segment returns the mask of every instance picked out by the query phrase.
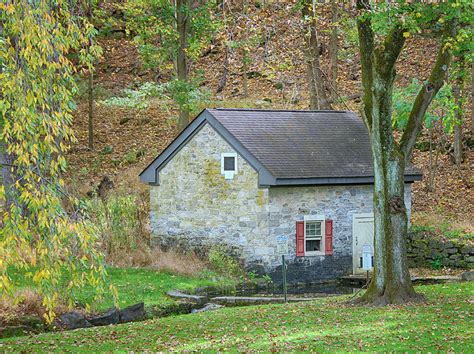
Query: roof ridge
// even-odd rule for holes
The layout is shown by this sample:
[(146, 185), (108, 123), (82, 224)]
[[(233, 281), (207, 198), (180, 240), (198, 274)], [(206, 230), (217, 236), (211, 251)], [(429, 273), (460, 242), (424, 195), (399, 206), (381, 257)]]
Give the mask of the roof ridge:
[(215, 108), (209, 108), (209, 110), (228, 111), (247, 111), (254, 112), (252, 111), (261, 112), (288, 112), (309, 113), (354, 113), (356, 112), (345, 110), (296, 110), (274, 109), (269, 109), (247, 108), (232, 108), (219, 107)]

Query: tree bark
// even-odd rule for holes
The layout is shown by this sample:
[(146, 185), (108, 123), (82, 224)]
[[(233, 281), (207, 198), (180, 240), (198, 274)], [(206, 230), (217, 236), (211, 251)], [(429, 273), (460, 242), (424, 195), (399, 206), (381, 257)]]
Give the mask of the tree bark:
[[(176, 67), (178, 80), (185, 82), (188, 82), (188, 59), (186, 54), (187, 42), (187, 38), (189, 30), (189, 20), (186, 11), (190, 6), (189, 0), (176, 0), (176, 13), (177, 29), (179, 36), (179, 43), (177, 55), (177, 63)], [(178, 128), (180, 131), (186, 127), (189, 122), (189, 112), (185, 107), (180, 107), (178, 122)]]
[[(250, 58), (249, 57), (249, 52), (248, 45), (246, 42), (242, 50), (242, 75), (243, 82), (242, 80), (243, 90), (243, 95), (246, 99), (248, 96), (248, 66)], [(249, 33), (248, 28), (249, 24), (247, 20), (248, 3), (247, 0), (243, 0), (243, 14), (246, 21), (245, 30), (245, 40), (248, 41), (249, 37)]]
[(94, 123), (93, 125), (94, 119), (94, 111), (93, 113), (94, 105), (93, 82), (93, 75), (92, 68), (89, 72), (88, 85), (88, 148), (91, 150), (95, 149), (94, 148)]
[(7, 152), (6, 146), (7, 145), (0, 141), (0, 159), (1, 179), (1, 183), (5, 190), (5, 204), (3, 210), (9, 210), (11, 206), (14, 202), (14, 188), (15, 190), (14, 181), (14, 166), (13, 168), (14, 161), (14, 157)]
[[(92, 68), (89, 69), (88, 86), (88, 148), (93, 151), (94, 145), (94, 132), (93, 125), (94, 127), (93, 120), (94, 116), (93, 115), (94, 103), (93, 80), (93, 72)], [(93, 9), (92, 0), (89, 0), (88, 5), (88, 21), (92, 24)], [(92, 45), (92, 38), (89, 41), (89, 49)]]
[(471, 67), (471, 139), (474, 139), (474, 64), (472, 64)]
[(456, 82), (453, 87), (453, 94), (456, 106), (458, 107), (455, 112), (456, 121), (453, 128), (454, 136), (454, 157), (455, 163), (458, 167), (462, 162), (463, 158), (462, 139), (462, 113), (461, 106), (462, 108), (461, 97), (461, 90), (460, 83)]
[[(9, 154), (7, 150), (7, 142), (3, 140), (0, 140), (0, 181), (4, 188), (5, 194), (5, 204), (1, 210), (9, 210), (14, 200), (14, 182), (13, 169), (14, 159), (13, 155)], [(4, 37), (4, 26), (3, 21), (0, 21), (0, 37)], [(5, 117), (0, 114), (0, 131), (3, 130)], [(3, 71), (3, 66), (0, 62), (0, 75)], [(0, 92), (0, 98), (4, 99), (2, 92)]]
[(333, 100), (337, 100), (337, 87), (338, 65), (338, 23), (337, 25), (338, 17), (338, 7), (339, 5), (337, 1), (333, 1), (331, 4), (331, 8), (332, 18), (331, 23), (332, 27), (330, 36), (329, 51), (330, 63), (329, 78), (331, 86), (331, 96)]
[(331, 109), (324, 87), (320, 62), (320, 53), (315, 8), (315, 4), (314, 0), (305, 0), (302, 9), (302, 14), (305, 22), (306, 22), (304, 31), (306, 44), (305, 45), (305, 52), (307, 67), (307, 72), (310, 97), (310, 107), (312, 110), (327, 109)]

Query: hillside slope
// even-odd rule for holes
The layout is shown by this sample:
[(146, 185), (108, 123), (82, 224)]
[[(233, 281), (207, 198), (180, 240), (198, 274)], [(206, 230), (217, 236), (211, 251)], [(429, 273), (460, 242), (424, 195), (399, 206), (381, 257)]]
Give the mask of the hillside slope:
[[(238, 15), (238, 8), (228, 14), (226, 31), (237, 41), (245, 35), (244, 28), (248, 27), (250, 35), (258, 39), (251, 51), (251, 60), (248, 74), (249, 92), (248, 97), (244, 97), (241, 52), (237, 49), (231, 49), (225, 66), (226, 49), (223, 35), (219, 35), (198, 61), (192, 63), (193, 69), (202, 70), (204, 78), (203, 86), (211, 92), (211, 101), (205, 105), (213, 107), (241, 107), (303, 109), (308, 109), (308, 99), (304, 61), (302, 49), (304, 37), (299, 12), (294, 11), (290, 1), (285, 4), (270, 4), (266, 8), (252, 7), (248, 20)], [(154, 100), (147, 109), (139, 111), (128, 108), (106, 106), (100, 103), (96, 104), (95, 117), (95, 151), (87, 151), (87, 108), (86, 95), (82, 95), (75, 116), (74, 126), (78, 140), (69, 153), (71, 189), (83, 194), (95, 188), (103, 176), (110, 176), (116, 187), (134, 191), (140, 190), (146, 199), (146, 187), (138, 183), (138, 174), (177, 134), (175, 123), (177, 113), (175, 107), (168, 101)], [(473, 170), (474, 152), (467, 150), (464, 164), (458, 170), (453, 164), (449, 152), (442, 151), (438, 154), (433, 191), (427, 191), (427, 180), (415, 183), (413, 203), (414, 217), (418, 222), (453, 223), (455, 227), (473, 233), (473, 217), (474, 191), (467, 185), (474, 185)], [(97, 68), (96, 89), (98, 100), (112, 96), (120, 95), (124, 88), (134, 88), (145, 82), (170, 80), (171, 73), (166, 71), (142, 69), (137, 49), (132, 39), (125, 37), (119, 29), (112, 37), (101, 37), (100, 43), (104, 49), (104, 54)], [(360, 92), (360, 68), (355, 39), (355, 29), (348, 23), (341, 26), (339, 36), (340, 49), (338, 67), (337, 94), (342, 98)], [(428, 42), (411, 36), (398, 63), (399, 85), (407, 85), (414, 77), (420, 81), (426, 79), (436, 55), (436, 41)], [(321, 13), (321, 41), (323, 45), (322, 65), (327, 71), (328, 63), (328, 54), (325, 43), (328, 43), (328, 11)], [(425, 176), (429, 175), (429, 151), (414, 150), (413, 163), (424, 172)], [(336, 105), (332, 108), (359, 111), (360, 102), (357, 98)], [(216, 94), (216, 87), (227, 69), (227, 83), (222, 92)], [(448, 151), (452, 138), (438, 131), (436, 139), (444, 141)], [(425, 146), (428, 142), (428, 132), (423, 132), (419, 139)], [(117, 9), (113, 3), (107, 3), (107, 10)]]

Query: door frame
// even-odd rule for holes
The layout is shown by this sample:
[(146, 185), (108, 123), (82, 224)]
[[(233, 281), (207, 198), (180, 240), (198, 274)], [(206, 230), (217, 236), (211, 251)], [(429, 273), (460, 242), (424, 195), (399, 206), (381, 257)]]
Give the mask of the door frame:
[[(354, 260), (356, 252), (355, 253), (356, 247), (356, 243), (355, 245), (356, 240), (355, 235), (355, 228), (357, 220), (357, 219), (368, 218), (374, 218), (374, 213), (372, 212), (370, 213), (354, 213), (352, 217), (352, 268), (353, 268), (351, 273), (356, 274), (355, 260)], [(372, 244), (372, 249), (374, 249), (374, 244)]]

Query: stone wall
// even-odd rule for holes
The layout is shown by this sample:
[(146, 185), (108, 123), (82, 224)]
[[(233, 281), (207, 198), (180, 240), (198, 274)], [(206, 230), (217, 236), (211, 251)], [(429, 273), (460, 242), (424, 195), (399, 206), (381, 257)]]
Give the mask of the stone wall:
[(441, 239), (432, 232), (426, 231), (413, 231), (409, 233), (407, 248), (407, 252), (410, 267), (432, 267), (440, 264), (447, 267), (464, 268), (474, 269), (474, 248), (472, 245), (460, 240), (445, 240)]
[(232, 180), (225, 180), (220, 168), (221, 154), (235, 152), (231, 146), (211, 127), (206, 124), (160, 171), (160, 185), (150, 187), (151, 228), (153, 235), (152, 244), (166, 248), (173, 247), (195, 250), (203, 254), (214, 244), (227, 245), (236, 253), (246, 257), (253, 257), (261, 253), (259, 236), (268, 231), (267, 215), (268, 189), (259, 189), (257, 184), (258, 174), (241, 156), (237, 156), (237, 173)]
[[(224, 245), (240, 258), (248, 269), (271, 274), (275, 280), (281, 276), (281, 257), (276, 254), (276, 236), (287, 235), (289, 240), (288, 281), (293, 282), (333, 279), (337, 276), (352, 273), (352, 216), (357, 213), (368, 213), (372, 211), (372, 185), (336, 186), (310, 186), (258, 188), (258, 174), (241, 156), (237, 156), (238, 172), (232, 180), (225, 180), (220, 169), (221, 153), (236, 152), (210, 125), (206, 125), (159, 171), (160, 186), (152, 186), (150, 192), (152, 243), (164, 248), (173, 247), (196, 251), (203, 254), (214, 244)], [(305, 215), (322, 215), (333, 220), (333, 256), (296, 257), (296, 221), (303, 220)], [(410, 189), (407, 185), (406, 204), (410, 207)]]
[[(268, 244), (279, 235), (287, 235), (290, 241), (289, 245), (290, 253), (288, 257), (289, 262), (288, 269), (288, 281), (293, 282), (335, 279), (335, 277), (352, 273), (352, 226), (354, 214), (369, 213), (373, 210), (373, 185), (354, 185), (352, 186), (318, 186), (296, 187), (284, 187), (270, 188), (269, 195), (269, 225)], [(296, 239), (295, 235), (296, 221), (303, 220), (305, 215), (319, 215), (324, 215), (326, 219), (333, 219), (333, 256), (296, 257)], [(271, 275), (274, 280), (280, 280), (281, 274), (281, 259), (277, 256), (269, 258), (272, 270)], [(411, 198), (411, 187), (406, 185), (405, 202), (410, 214)]]

